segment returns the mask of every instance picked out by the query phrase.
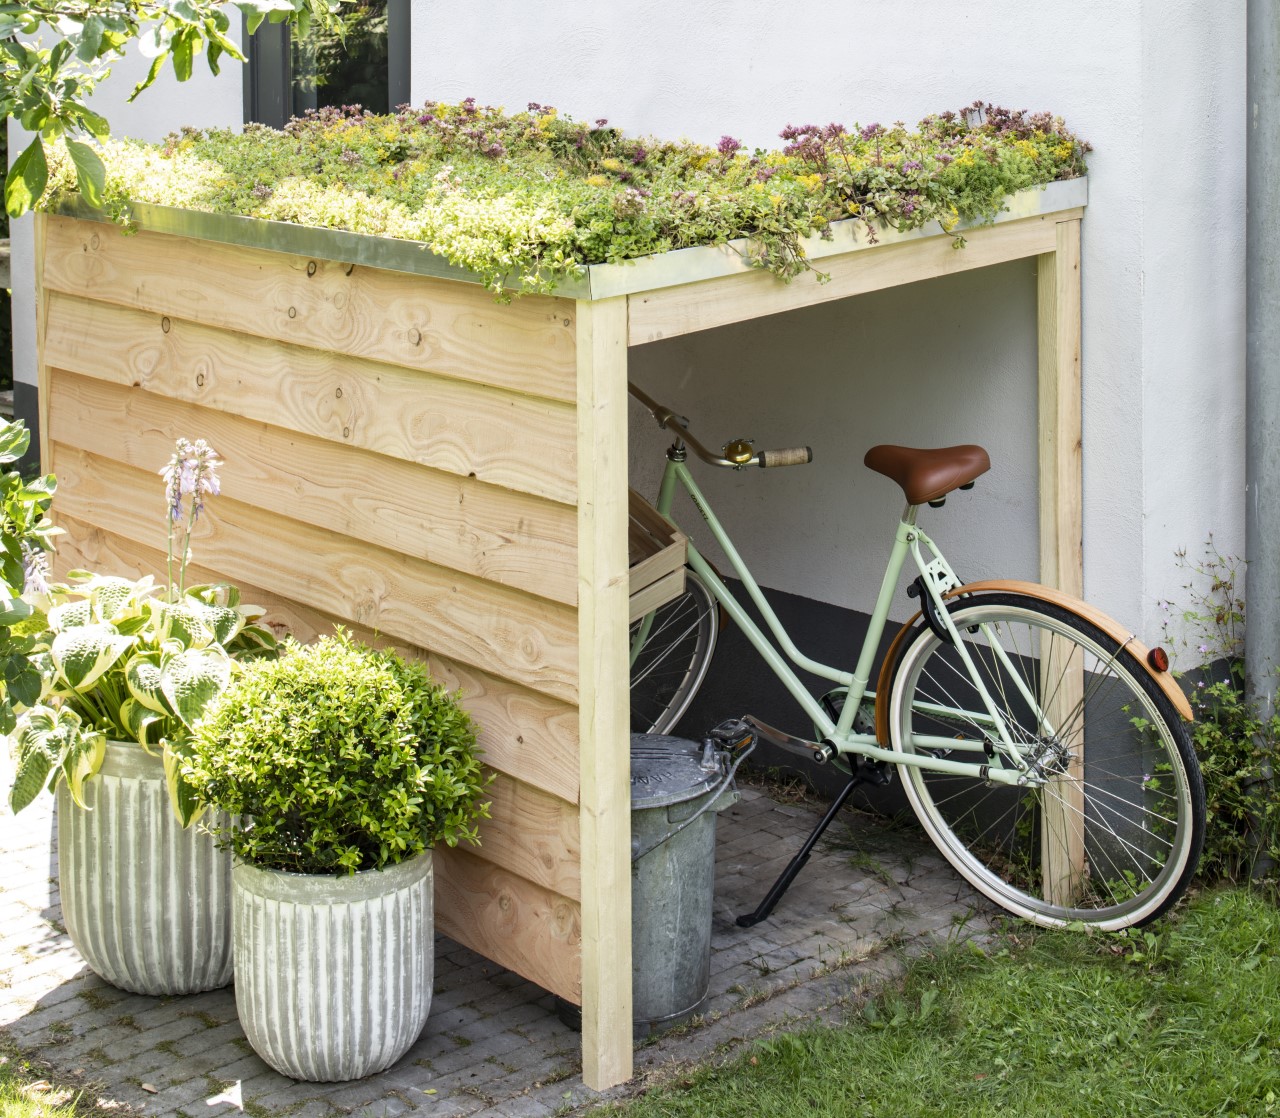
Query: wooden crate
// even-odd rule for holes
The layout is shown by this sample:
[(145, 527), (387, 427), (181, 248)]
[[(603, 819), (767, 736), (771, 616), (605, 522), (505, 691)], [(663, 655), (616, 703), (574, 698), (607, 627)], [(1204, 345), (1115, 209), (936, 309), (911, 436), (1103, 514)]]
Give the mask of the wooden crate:
[(687, 538), (671, 523), (634, 491), (629, 490), (629, 621), (634, 621), (676, 597), (684, 591)]

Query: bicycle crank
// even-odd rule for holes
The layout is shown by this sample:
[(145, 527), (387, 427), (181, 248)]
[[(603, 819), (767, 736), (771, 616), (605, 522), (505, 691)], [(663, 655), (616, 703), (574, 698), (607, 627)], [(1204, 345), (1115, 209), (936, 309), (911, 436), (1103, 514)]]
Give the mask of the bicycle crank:
[(828, 763), (837, 751), (831, 746), (795, 736), (764, 723), (752, 716), (746, 715), (742, 719), (755, 733), (759, 738), (780, 749), (820, 765)]

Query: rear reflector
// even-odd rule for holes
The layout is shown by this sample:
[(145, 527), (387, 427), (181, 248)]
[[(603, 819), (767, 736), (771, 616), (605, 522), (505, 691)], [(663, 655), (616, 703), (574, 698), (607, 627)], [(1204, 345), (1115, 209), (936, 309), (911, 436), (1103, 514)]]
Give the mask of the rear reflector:
[(1165, 650), (1159, 647), (1155, 647), (1148, 652), (1147, 661), (1151, 668), (1156, 671), (1162, 673), (1168, 671), (1169, 667), (1169, 659)]

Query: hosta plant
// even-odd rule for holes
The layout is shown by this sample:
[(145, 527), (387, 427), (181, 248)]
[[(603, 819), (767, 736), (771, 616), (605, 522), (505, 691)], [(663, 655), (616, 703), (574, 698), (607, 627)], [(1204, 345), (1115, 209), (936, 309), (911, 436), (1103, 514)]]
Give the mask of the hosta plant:
[(84, 784), (101, 766), (107, 740), (135, 742), (144, 750), (164, 753), (175, 810), (185, 824), (199, 815), (199, 807), (177, 777), (177, 760), (206, 705), (229, 684), (238, 662), (276, 654), (276, 639), (269, 629), (256, 623), (264, 611), (241, 603), (238, 589), (226, 584), (185, 587), (192, 531), (207, 496), (217, 492), (217, 458), (206, 443), (181, 440), (164, 472), (169, 513), (169, 577), (167, 587), (158, 587), (150, 576), (135, 580), (74, 570), (66, 583), (48, 587), (42, 599), (48, 613), (45, 630), (33, 636), (28, 659), (40, 680), (39, 695), (19, 717), (14, 735), (17, 767), (9, 804), (16, 812), (29, 804), (44, 786), (64, 780), (74, 801), (83, 806)]

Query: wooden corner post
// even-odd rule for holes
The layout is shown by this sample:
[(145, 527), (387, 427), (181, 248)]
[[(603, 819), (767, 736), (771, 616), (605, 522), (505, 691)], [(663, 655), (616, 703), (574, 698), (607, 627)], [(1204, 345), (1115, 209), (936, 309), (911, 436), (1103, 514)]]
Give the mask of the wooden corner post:
[[(1082, 538), (1081, 327), (1080, 219), (1057, 222), (1055, 251), (1038, 256), (1038, 302), (1040, 581), (1079, 598), (1083, 593)], [(1051, 696), (1044, 696), (1045, 714), (1055, 729), (1070, 726), (1078, 728), (1068, 745), (1075, 756), (1069, 770), (1044, 788), (1044, 814), (1041, 831), (1041, 859), (1045, 900), (1059, 904), (1071, 904), (1084, 872), (1083, 720), (1074, 713), (1084, 697), (1083, 666), (1078, 653), (1051, 644), (1040, 649), (1044, 678), (1062, 680)]]
[(580, 787), (583, 1079), (587, 1086), (600, 1091), (629, 1079), (632, 1073), (631, 840), (629, 722), (628, 606), (627, 299), (577, 302), (578, 599), (580, 694)]
[(40, 451), (41, 472), (45, 474), (52, 473), (49, 422), (50, 378), (45, 358), (48, 317), (48, 297), (44, 285), (44, 270), (47, 229), (47, 216), (38, 211), (33, 214), (35, 310), (36, 326), (37, 397), (38, 436)]

